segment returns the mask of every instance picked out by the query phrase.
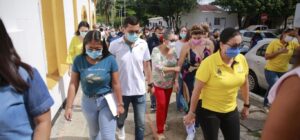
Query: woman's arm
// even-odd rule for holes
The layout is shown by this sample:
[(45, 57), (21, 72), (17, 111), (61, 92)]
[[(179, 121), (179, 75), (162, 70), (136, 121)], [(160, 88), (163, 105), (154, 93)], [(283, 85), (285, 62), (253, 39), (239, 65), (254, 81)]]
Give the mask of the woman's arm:
[(79, 73), (73, 72), (72, 71), (71, 78), (68, 90), (67, 102), (65, 108), (65, 116), (66, 120), (71, 121), (72, 115), (72, 109), (73, 103), (76, 93), (78, 89), (79, 83)]
[(119, 73), (117, 72), (113, 72), (112, 75), (112, 86), (117, 100), (118, 114), (122, 114), (124, 111), (123, 105), (124, 106), (122, 98), (121, 88), (119, 80)]
[[(244, 103), (244, 105), (250, 105), (249, 98), (249, 86), (248, 75), (246, 75), (245, 78), (245, 83), (241, 86), (241, 90), (242, 96)], [(245, 106), (244, 106), (242, 110), (242, 119), (246, 119), (248, 117), (249, 113), (249, 107)]]
[(277, 96), (272, 105), (265, 124), (264, 127), (262, 135), (262, 140), (284, 140), (282, 139), (290, 140), (294, 140), (299, 139), (300, 135), (299, 133), (300, 125), (300, 111), (299, 107), (300, 99), (300, 86), (296, 86), (300, 84), (300, 79), (299, 77), (295, 75), (296, 76), (291, 76), (286, 79), (282, 83), (279, 87), (277, 92)]
[(51, 128), (51, 114), (49, 109), (48, 111), (34, 118), (35, 127), (33, 136), (33, 140), (49, 140), (50, 136)]
[(183, 64), (185, 59), (186, 59), (188, 53), (189, 47), (188, 45), (184, 46), (183, 46), (181, 50), (180, 55), (178, 62), (178, 64), (179, 68), (181, 68)]
[(199, 97), (201, 93), (202, 88), (204, 87), (205, 83), (199, 80), (195, 79), (194, 88), (192, 94), (190, 106), (190, 110), (186, 116), (184, 118), (184, 122), (187, 126), (188, 125), (194, 122), (196, 114), (195, 113), (196, 109), (199, 99)]

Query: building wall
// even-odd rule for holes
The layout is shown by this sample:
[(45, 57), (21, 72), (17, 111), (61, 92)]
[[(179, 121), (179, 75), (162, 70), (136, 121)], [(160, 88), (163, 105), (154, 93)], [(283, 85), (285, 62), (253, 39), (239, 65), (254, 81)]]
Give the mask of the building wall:
[[(16, 0), (0, 0), (0, 17), (3, 21), (7, 29), (17, 51), (23, 61), (37, 68), (48, 87), (50, 94), (54, 100), (55, 103), (51, 110), (52, 119), (54, 117), (61, 106), (66, 97), (70, 78), (67, 72), (68, 67), (65, 63), (65, 59), (67, 55), (67, 49), (77, 27), (76, 22), (81, 20), (81, 16), (76, 16), (81, 13), (82, 10), (77, 7), (86, 7), (86, 10), (92, 9), (93, 11), (94, 3), (90, 0), (63, 0), (65, 1), (57, 0), (28, 0), (24, 1)], [(87, 15), (88, 23), (91, 18)], [(91, 13), (94, 11), (88, 12), (87, 13)], [(75, 8), (77, 8), (77, 14)]]
[[(195, 9), (190, 12), (182, 15), (181, 20), (181, 25), (189, 27), (193, 26), (194, 24), (198, 24), (204, 22), (208, 23), (210, 25), (211, 29), (220, 28), (218, 29), (223, 29), (227, 27), (234, 27), (238, 26), (237, 15), (235, 14), (227, 14), (227, 12), (202, 12), (198, 9)], [(215, 25), (214, 22), (215, 18), (220, 18), (224, 19), (224, 24), (220, 25)]]

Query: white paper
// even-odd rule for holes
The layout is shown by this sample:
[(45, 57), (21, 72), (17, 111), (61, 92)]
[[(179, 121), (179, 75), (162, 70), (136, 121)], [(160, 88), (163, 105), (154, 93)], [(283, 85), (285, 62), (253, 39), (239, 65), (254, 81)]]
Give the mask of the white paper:
[(117, 103), (114, 95), (112, 94), (114, 93), (109, 93), (111, 94), (106, 94), (104, 97), (106, 100), (108, 104), (109, 108), (112, 113), (112, 115), (116, 117), (118, 115), (117, 112)]

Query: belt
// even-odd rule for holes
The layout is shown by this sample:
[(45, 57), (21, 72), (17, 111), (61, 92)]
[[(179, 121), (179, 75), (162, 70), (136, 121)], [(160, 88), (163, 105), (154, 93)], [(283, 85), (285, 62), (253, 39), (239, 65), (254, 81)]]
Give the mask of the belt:
[(97, 98), (105, 96), (105, 95), (111, 93), (109, 92), (101, 94), (100, 94), (86, 95), (88, 98)]

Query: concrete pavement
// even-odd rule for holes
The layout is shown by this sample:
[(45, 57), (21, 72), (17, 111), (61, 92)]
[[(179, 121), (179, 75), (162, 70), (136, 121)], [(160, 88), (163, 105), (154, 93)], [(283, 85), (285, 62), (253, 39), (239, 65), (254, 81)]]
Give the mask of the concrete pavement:
[[(73, 118), (71, 122), (66, 121), (63, 116), (64, 110), (61, 111), (57, 119), (52, 128), (51, 140), (88, 140), (88, 129), (87, 124), (81, 110), (81, 97), (83, 93), (79, 92), (76, 97), (74, 103), (74, 107)], [(267, 115), (263, 112), (260, 106), (260, 102), (250, 101), (252, 105), (250, 109), (250, 115), (248, 119), (240, 122), (241, 128), (241, 140), (258, 140), (265, 120)], [(171, 97), (167, 121), (168, 127), (169, 125), (169, 130), (165, 132), (167, 139), (174, 140), (185, 140), (186, 136), (185, 128), (182, 122), (183, 113), (176, 111), (176, 104), (175, 100), (176, 94), (174, 93)], [(155, 113), (146, 113), (146, 123), (145, 140), (153, 140), (152, 128), (156, 129), (155, 120)], [(134, 128), (133, 111), (130, 104), (128, 116), (125, 126), (126, 126), (126, 140), (134, 140)], [(203, 140), (201, 129), (200, 128), (197, 132), (195, 140)], [(147, 97), (147, 110), (151, 111), (150, 110), (150, 100), (148, 95)], [(238, 101), (239, 109), (241, 109), (243, 105), (242, 101), (239, 99)], [(223, 138), (222, 134), (223, 133), (219, 132), (219, 139), (222, 140)]]

